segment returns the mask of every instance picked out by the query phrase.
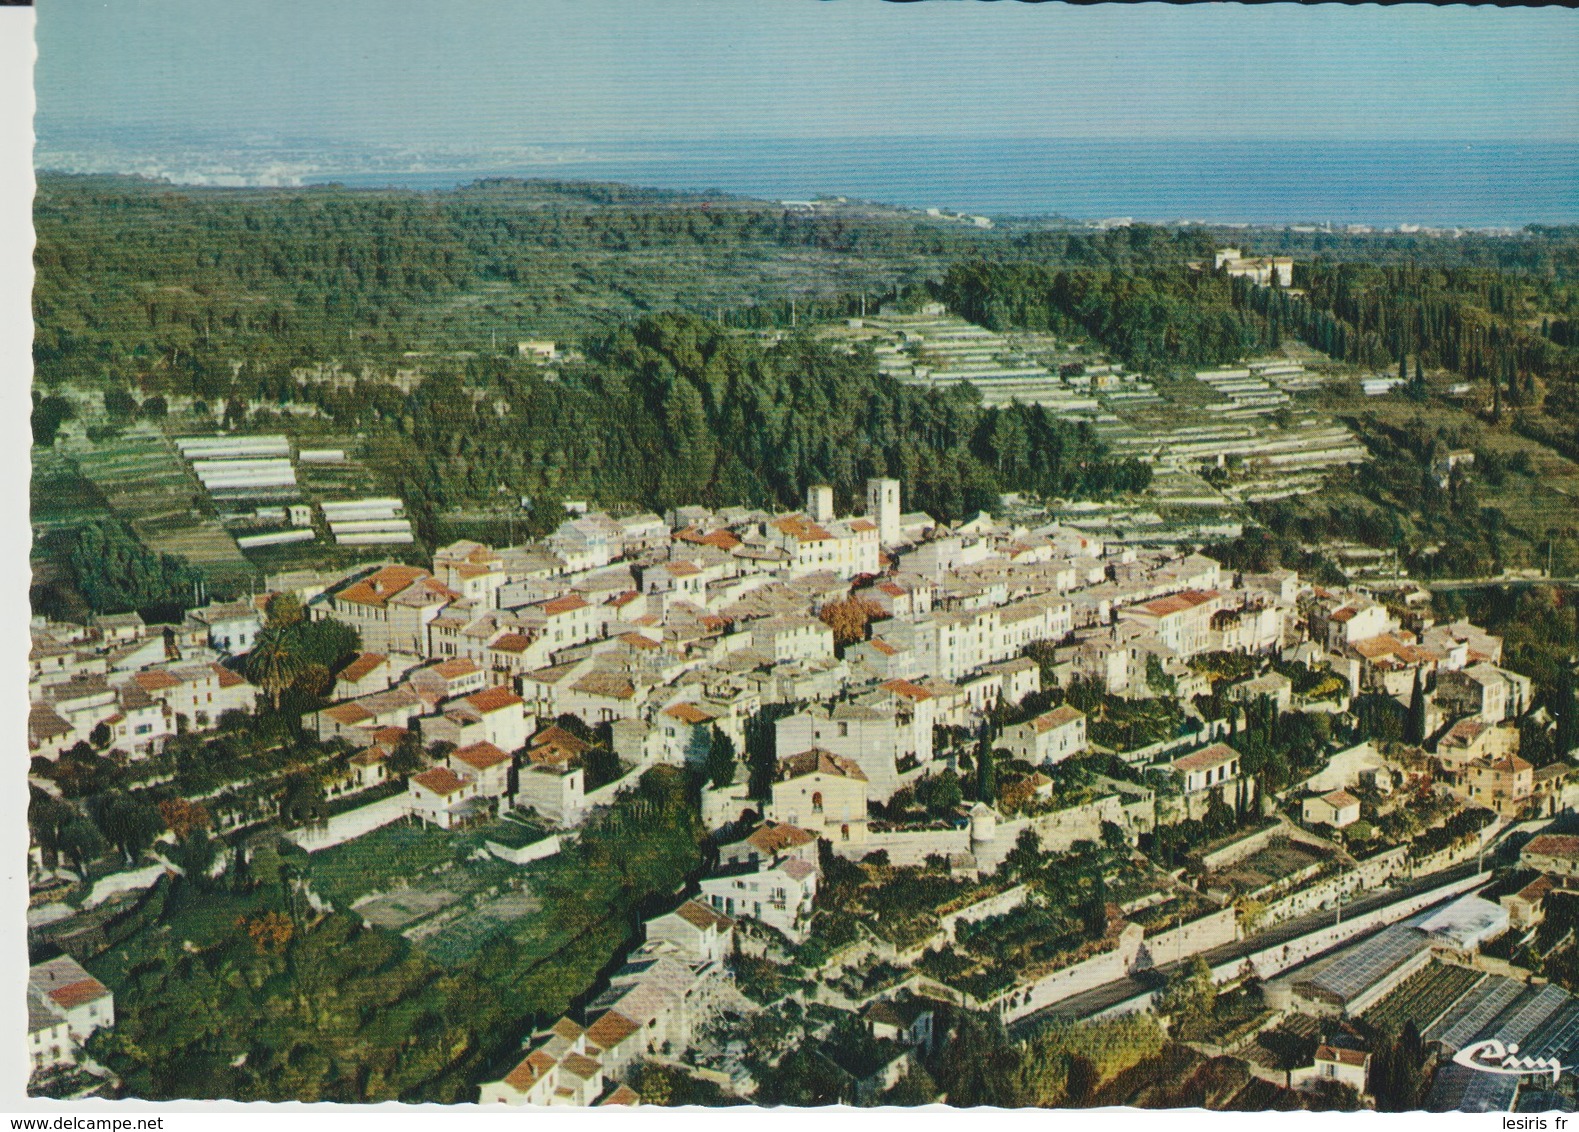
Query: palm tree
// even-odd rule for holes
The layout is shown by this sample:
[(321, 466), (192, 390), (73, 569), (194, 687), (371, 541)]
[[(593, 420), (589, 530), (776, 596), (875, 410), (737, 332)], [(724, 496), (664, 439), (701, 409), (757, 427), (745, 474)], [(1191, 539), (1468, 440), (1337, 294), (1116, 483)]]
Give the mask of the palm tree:
[(302, 665), (291, 649), (289, 640), (282, 628), (271, 625), (260, 632), (246, 662), (247, 674), (252, 681), (269, 695), (274, 709), (279, 710), (281, 693), (299, 676)]

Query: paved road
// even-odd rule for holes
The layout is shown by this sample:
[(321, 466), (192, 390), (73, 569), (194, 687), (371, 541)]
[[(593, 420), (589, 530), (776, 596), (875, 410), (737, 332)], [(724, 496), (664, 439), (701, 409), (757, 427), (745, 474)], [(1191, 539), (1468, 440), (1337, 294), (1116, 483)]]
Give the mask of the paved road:
[[(1416, 895), (1466, 879), (1478, 870), (1477, 862), (1472, 861), (1372, 893), (1337, 910), (1319, 912), (1285, 922), (1246, 939), (1228, 943), (1201, 954), (1209, 966), (1216, 967), (1284, 943), (1337, 923), (1341, 917), (1354, 917)], [(1140, 977), (1126, 977), (1057, 1002), (1009, 1025), (1011, 1036), (1022, 1037), (1053, 1019), (1088, 1017), (1158, 987), (1191, 960), (1180, 960), (1145, 973)], [(1493, 854), (1487, 854), (1487, 865), (1492, 863)]]

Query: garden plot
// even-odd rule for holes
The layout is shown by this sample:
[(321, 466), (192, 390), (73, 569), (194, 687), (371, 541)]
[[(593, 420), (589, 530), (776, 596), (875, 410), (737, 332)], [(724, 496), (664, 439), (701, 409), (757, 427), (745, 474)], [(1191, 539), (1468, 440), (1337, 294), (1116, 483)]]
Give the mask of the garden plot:
[(1207, 878), (1208, 886), (1230, 888), (1242, 894), (1260, 892), (1281, 882), (1294, 882), (1312, 874), (1332, 857), (1305, 843), (1282, 839), (1275, 839), (1264, 848), (1244, 859), (1220, 870), (1214, 870)]
[(309, 865), (315, 890), (340, 907), (349, 907), (370, 924), (400, 933), (442, 962), (459, 962), (471, 956), (491, 940), (541, 911), (541, 902), (524, 884), (522, 868), (495, 859), (480, 847), (491, 836), (499, 836), (499, 823), (457, 833), (426, 826), (396, 823), (312, 855)]
[[(376, 829), (358, 838), (312, 854), (307, 864), (315, 891), (340, 907), (359, 907), (364, 900), (406, 892), (432, 882), (432, 878), (449, 872), (451, 866), (471, 849), (470, 838), (447, 831), (402, 821)], [(436, 887), (448, 887), (448, 883), (439, 883)]]
[(1433, 961), (1364, 1013), (1364, 1020), (1380, 1030), (1397, 1030), (1410, 1021), (1421, 1031), (1426, 1030), (1486, 977), (1483, 972)]
[(345, 459), (335, 462), (299, 462), (297, 468), (298, 481), (314, 500), (349, 498), (388, 494), (386, 487), (375, 472), (358, 458), (360, 443), (355, 436), (328, 434), (302, 438), (302, 449), (337, 450), (345, 454)]
[(445, 917), (442, 924), (430, 920), (430, 929), (424, 932), (421, 926), (406, 932), (407, 938), (419, 943), (440, 964), (462, 963), (481, 950), (487, 943), (541, 910), (542, 904), (527, 888), (506, 890), (494, 896), (485, 897), (468, 909), (452, 917)]
[(353, 906), (363, 919), (377, 926), (396, 931), (403, 931), (410, 926), (450, 907), (462, 899), (462, 894), (445, 887), (416, 887), (377, 897)]

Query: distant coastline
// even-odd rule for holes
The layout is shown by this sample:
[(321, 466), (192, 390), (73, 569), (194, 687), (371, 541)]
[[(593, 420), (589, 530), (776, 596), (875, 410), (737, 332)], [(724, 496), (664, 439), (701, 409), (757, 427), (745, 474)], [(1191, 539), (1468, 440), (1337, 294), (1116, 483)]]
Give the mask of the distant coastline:
[(87, 144), (41, 143), (39, 165), (69, 172), (129, 172), (191, 184), (276, 186), (339, 183), (352, 187), (448, 188), (491, 176), (616, 182), (652, 188), (718, 192), (772, 200), (841, 195), (910, 208), (934, 208), (995, 216), (1058, 216), (1086, 221), (1120, 218), (1162, 223), (1322, 224), (1486, 229), (1579, 223), (1579, 144), (1558, 142), (1381, 142), (1074, 140), (881, 139), (647, 142), (595, 147), (524, 147), (517, 153), (461, 154), (331, 150), (300, 142), (287, 148), (253, 144), (226, 149), (169, 142), (135, 152)]

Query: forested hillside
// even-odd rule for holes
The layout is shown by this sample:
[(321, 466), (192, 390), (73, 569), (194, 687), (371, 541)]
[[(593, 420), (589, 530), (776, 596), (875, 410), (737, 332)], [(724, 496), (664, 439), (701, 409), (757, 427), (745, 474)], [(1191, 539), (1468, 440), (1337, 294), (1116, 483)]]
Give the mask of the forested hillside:
[[(1579, 234), (1563, 230), (1538, 236), (1502, 239), (1510, 263), (1533, 258), (1540, 271), (1432, 264), (1432, 259), (1402, 264), (1295, 262), (1294, 288), (1267, 287), (1170, 262), (1163, 243), (1162, 265), (1146, 268), (1081, 267), (1012, 258), (1032, 245), (1023, 239), (998, 259), (979, 258), (953, 265), (933, 291), (960, 314), (995, 329), (1023, 328), (1089, 335), (1136, 368), (1163, 370), (1229, 363), (1255, 351), (1274, 349), (1287, 337), (1296, 338), (1338, 361), (1420, 379), (1427, 369), (1486, 384), (1491, 423), (1509, 422), (1519, 432), (1579, 459), (1579, 282), (1573, 277)], [(1473, 240), (1470, 259), (1491, 259), (1483, 241)], [(1389, 242), (1376, 240), (1376, 247), (1389, 259)]]
[[(828, 215), (612, 186), (495, 182), (447, 193), (315, 190), (183, 191), (128, 179), (44, 177), (39, 194), (36, 311), (40, 437), (50, 436), (64, 402), (45, 396), (57, 384), (103, 389), (106, 407), (123, 415), (175, 396), (216, 402), (312, 402), (338, 428), (366, 433), (368, 459), (411, 507), (426, 538), (445, 510), (517, 496), (554, 500), (570, 493), (651, 508), (683, 502), (793, 504), (809, 480), (828, 480), (848, 503), (868, 474), (901, 475), (911, 503), (949, 519), (992, 504), (1003, 490), (1098, 496), (1145, 486), (1146, 468), (1111, 462), (1089, 431), (1032, 409), (982, 410), (968, 392), (922, 393), (879, 376), (868, 354), (849, 355), (798, 336), (775, 346), (736, 336), (692, 313), (629, 317), (650, 307), (692, 308), (736, 326), (771, 325), (786, 315), (786, 274), (812, 258), (821, 297), (800, 297), (801, 320), (839, 314), (857, 297), (837, 284), (853, 279), (910, 288), (957, 256), (998, 243), (993, 235), (872, 208)], [(522, 337), (569, 326), (589, 357), (547, 374), (505, 357), (409, 352), (457, 341), (477, 347), (494, 322)], [(1034, 235), (1034, 244), (1050, 257), (1102, 264), (1144, 262), (1175, 241), (1160, 230), (1139, 228), (1089, 236)], [(327, 361), (370, 376), (349, 386), (296, 382), (292, 372)], [(410, 394), (383, 380), (398, 366), (416, 367), (424, 379)], [(684, 288), (669, 287), (664, 273), (684, 272)]]
[(707, 311), (775, 303), (795, 293), (881, 292), (917, 280), (992, 236), (877, 208), (805, 215), (760, 202), (708, 199), (604, 185), (490, 181), (447, 193), (321, 188), (297, 190), (187, 190), (126, 178), (43, 176), (36, 202), (36, 360), (40, 382), (89, 379), (216, 398), (228, 394), (235, 363), (253, 381), (315, 359), (399, 358), (409, 350), (487, 348), (494, 336), (575, 338), (668, 308)]
[(434, 516), (465, 501), (519, 495), (550, 501), (573, 495), (658, 508), (684, 503), (795, 506), (809, 482), (829, 482), (847, 507), (859, 499), (866, 476), (885, 474), (902, 477), (910, 504), (951, 520), (994, 505), (1004, 490), (1031, 490), (1051, 495), (1098, 496), (1145, 487), (1150, 470), (1133, 462), (1114, 463), (1088, 428), (1057, 420), (1039, 408), (982, 409), (969, 391), (920, 391), (879, 376), (869, 355), (846, 354), (801, 335), (774, 347), (736, 336), (693, 316), (674, 314), (645, 319), (591, 344), (588, 363), (564, 368), (556, 381), (507, 362), (473, 362), (462, 372), (427, 380), (409, 397), (385, 383), (363, 382), (347, 390), (313, 389), (309, 394), (340, 424), (378, 434), (381, 469), (419, 516)]
[(1189, 365), (1210, 365), (1232, 361), (1269, 343), (1266, 321), (1242, 304), (1236, 304), (1229, 279), (1179, 266), (1122, 269), (1050, 267), (1039, 262), (993, 262), (979, 260), (952, 266), (936, 291), (960, 315), (994, 329), (1022, 327), (1062, 334), (1090, 335), (1135, 368), (1150, 369)]
[[(808, 481), (828, 480), (847, 507), (868, 474), (901, 476), (908, 504), (954, 520), (1014, 489), (1067, 497), (1100, 497), (1145, 487), (1147, 467), (1113, 461), (1094, 433), (1033, 408), (983, 409), (969, 390), (924, 391), (880, 377), (870, 354), (844, 352), (790, 328), (859, 312), (864, 304), (941, 298), (959, 314), (995, 329), (1029, 328), (1095, 342), (1136, 369), (1163, 374), (1236, 361), (1293, 337), (1355, 366), (1488, 382), (1487, 422), (1579, 456), (1578, 239), (1571, 229), (1532, 229), (1516, 237), (1346, 236), (1127, 226), (1099, 232), (976, 229), (868, 204), (805, 212), (761, 202), (599, 185), (498, 181), (435, 194), (388, 190), (184, 190), (134, 179), (43, 176), (37, 201), (37, 433), (44, 443), (75, 409), (54, 390), (98, 391), (111, 422), (158, 416), (178, 398), (232, 406), (227, 419), (260, 429), (283, 427), (263, 405), (311, 404), (327, 429), (364, 436), (364, 459), (409, 505), (425, 542), (446, 537), (445, 515), (494, 511), (520, 495), (545, 505), (525, 513), (529, 532), (547, 527), (564, 496), (656, 509), (683, 502), (795, 505)], [(1260, 288), (1209, 271), (1212, 249), (1226, 242), (1298, 255), (1294, 289)], [(1400, 473), (1354, 484), (1382, 515), (1435, 509)], [(585, 358), (544, 370), (511, 357), (513, 339), (541, 336), (582, 347)], [(1433, 531), (1466, 562), (1496, 561), (1494, 530)], [(344, 380), (302, 383), (297, 373), (339, 366)], [(787, 332), (775, 343), (740, 331), (775, 325)], [(1385, 456), (1383, 433), (1361, 430)]]

